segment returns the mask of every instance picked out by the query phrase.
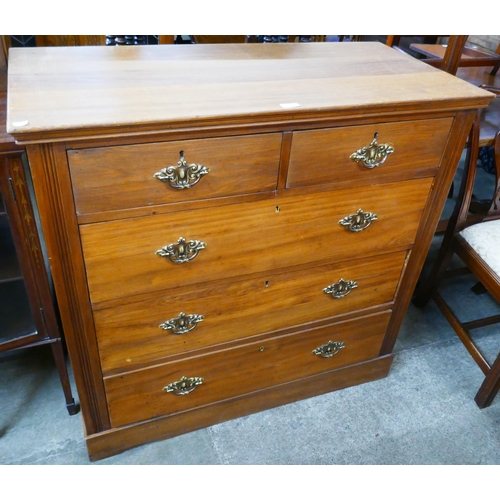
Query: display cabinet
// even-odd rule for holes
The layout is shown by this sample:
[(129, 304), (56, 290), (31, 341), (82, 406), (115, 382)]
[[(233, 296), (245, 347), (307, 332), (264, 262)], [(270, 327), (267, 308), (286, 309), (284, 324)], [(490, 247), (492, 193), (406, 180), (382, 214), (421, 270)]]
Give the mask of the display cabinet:
[[(49, 344), (58, 370), (68, 411), (71, 415), (78, 412), (78, 406), (73, 399), (56, 304), (37, 220), (37, 214), (32, 191), (30, 187), (30, 177), (24, 148), (16, 145), (12, 137), (5, 133), (0, 132), (0, 321), (0, 353), (25, 348)], [(1, 130), (5, 130), (5, 93), (0, 93), (0, 116)]]

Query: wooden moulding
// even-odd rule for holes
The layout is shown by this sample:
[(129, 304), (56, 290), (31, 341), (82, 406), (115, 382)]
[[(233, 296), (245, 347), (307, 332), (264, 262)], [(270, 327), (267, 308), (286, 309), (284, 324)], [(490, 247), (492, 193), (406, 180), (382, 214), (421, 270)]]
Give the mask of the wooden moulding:
[(86, 442), (90, 459), (96, 461), (120, 453), (136, 446), (173, 437), (226, 421), (307, 398), (384, 378), (388, 375), (393, 359), (393, 354), (365, 362), (313, 376), (264, 390), (230, 399), (185, 412), (171, 417), (163, 417), (88, 436)]
[[(239, 137), (247, 135), (281, 133), (292, 135), (298, 131), (308, 131), (341, 127), (352, 127), (366, 125), (383, 124), (388, 121), (401, 122), (420, 120), (448, 118), (454, 118), (458, 110), (452, 109), (430, 110), (422, 109), (401, 111), (393, 109), (385, 115), (375, 114), (366, 112), (362, 113), (339, 114), (332, 112), (320, 119), (303, 119), (293, 116), (287, 117), (268, 123), (257, 122), (242, 126), (228, 124), (223, 126), (213, 127), (186, 127), (178, 129), (170, 127), (166, 124), (158, 123), (155, 129), (148, 133), (130, 134), (119, 136), (107, 136), (103, 134), (98, 137), (73, 137), (67, 142), (68, 150), (147, 144), (152, 143), (221, 138)], [(283, 157), (287, 163), (290, 151)], [(291, 136), (290, 143), (287, 147), (291, 148)]]

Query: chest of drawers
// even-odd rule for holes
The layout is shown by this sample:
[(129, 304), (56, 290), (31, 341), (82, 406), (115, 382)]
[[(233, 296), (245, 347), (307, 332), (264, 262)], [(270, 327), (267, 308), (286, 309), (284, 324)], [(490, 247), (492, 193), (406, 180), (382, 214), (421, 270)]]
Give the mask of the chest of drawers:
[(99, 459), (143, 443), (172, 436), (257, 411), (387, 376), (392, 360), (392, 350), (437, 223), (476, 109), (488, 105), (491, 95), (377, 43), (324, 44), (60, 48), (12, 50), (10, 57), (8, 131), (27, 148), (69, 351), (79, 393), (90, 458)]

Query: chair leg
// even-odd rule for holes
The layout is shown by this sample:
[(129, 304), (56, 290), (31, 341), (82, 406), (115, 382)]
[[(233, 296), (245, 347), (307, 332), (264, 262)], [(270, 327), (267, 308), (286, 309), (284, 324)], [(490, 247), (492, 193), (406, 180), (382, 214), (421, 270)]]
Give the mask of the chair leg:
[(500, 388), (500, 353), (499, 353), (489, 372), (485, 378), (480, 388), (475, 397), (475, 401), (479, 408), (483, 409), (491, 405)]
[(52, 353), (57, 367), (66, 402), (66, 406), (69, 414), (74, 415), (78, 413), (79, 409), (79, 405), (75, 404), (72, 394), (68, 371), (67, 370), (66, 360), (62, 342), (60, 339), (51, 344)]

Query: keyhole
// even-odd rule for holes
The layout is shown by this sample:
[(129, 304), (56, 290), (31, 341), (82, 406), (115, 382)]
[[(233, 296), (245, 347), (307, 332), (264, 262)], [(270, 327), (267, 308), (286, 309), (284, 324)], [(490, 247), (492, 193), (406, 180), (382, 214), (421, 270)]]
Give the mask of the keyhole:
[(276, 212), (280, 212), (280, 206), (276, 206)]
[(265, 287), (269, 287), (269, 281), (266, 281), (265, 283)]

